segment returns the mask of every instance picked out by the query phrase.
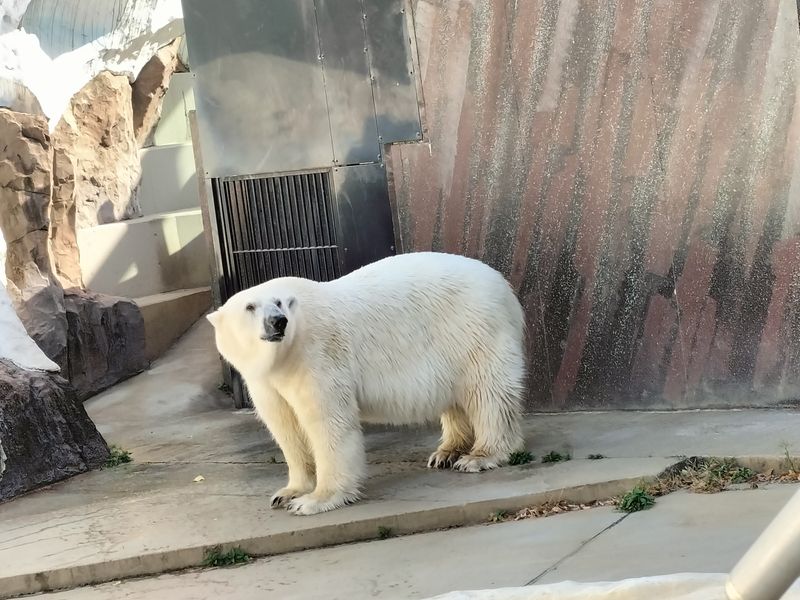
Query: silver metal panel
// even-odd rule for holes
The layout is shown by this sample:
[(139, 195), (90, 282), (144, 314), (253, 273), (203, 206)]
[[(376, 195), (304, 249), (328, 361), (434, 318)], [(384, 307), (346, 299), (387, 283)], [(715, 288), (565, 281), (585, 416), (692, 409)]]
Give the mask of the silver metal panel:
[(362, 0), (316, 0), (317, 16), (333, 144), (336, 163), (342, 165), (380, 161), (380, 150), (370, 77), (368, 56), (366, 50)]
[(209, 176), (216, 177), (283, 171), (332, 165), (333, 157), (313, 0), (274, 0), (259, 2), (248, 0), (183, 0), (185, 26), (193, 70), (196, 74), (195, 95), (200, 137), (203, 147), (205, 168)]
[(421, 139), (421, 125), (409, 33), (405, 14), (406, 0), (364, 0), (367, 45), (373, 82), (373, 88), (379, 135), (381, 144), (400, 141), (410, 141)]
[(386, 171), (382, 162), (337, 168), (333, 169), (333, 183), (337, 215), (339, 244), (345, 273), (395, 253), (395, 242), (386, 175)]

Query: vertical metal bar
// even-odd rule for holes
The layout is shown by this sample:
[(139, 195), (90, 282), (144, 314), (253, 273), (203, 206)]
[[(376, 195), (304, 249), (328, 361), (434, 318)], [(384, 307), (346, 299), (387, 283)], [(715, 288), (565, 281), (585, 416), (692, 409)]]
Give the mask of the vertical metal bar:
[[(276, 248), (280, 248), (284, 247), (284, 238), (282, 234), (282, 229), (284, 226), (284, 221), (280, 207), (280, 201), (276, 183), (276, 178), (272, 177), (267, 180), (267, 186), (270, 198), (271, 232), (272, 236), (271, 247)], [(285, 276), (288, 272), (283, 252), (275, 252), (279, 267), (279, 271), (277, 276)]]
[[(311, 174), (306, 174), (302, 176), (302, 196), (304, 199), (307, 207), (305, 220), (309, 242), (309, 246), (316, 247), (322, 245), (318, 239), (316, 221), (317, 217), (316, 196), (313, 192), (313, 186), (310, 184)], [(310, 253), (313, 279), (319, 281), (320, 279), (320, 269), (319, 260), (320, 250), (312, 250)]]
[(287, 270), (287, 275), (296, 275), (298, 267), (294, 256), (290, 249), (294, 244), (291, 221), (293, 220), (287, 197), (284, 191), (285, 183), (282, 177), (276, 177), (276, 191), (278, 194), (281, 217), (280, 221), (284, 242), (281, 247), (284, 248), (283, 253)]
[[(287, 246), (289, 249), (297, 247), (297, 242), (295, 234), (296, 215), (292, 209), (292, 203), (289, 195), (287, 177), (280, 177), (280, 183), (281, 193), (284, 203), (287, 226), (287, 232), (289, 236), (289, 242)], [(300, 265), (296, 251), (289, 250), (289, 255), (292, 267), (291, 275), (295, 276), (299, 275)]]
[[(318, 180), (323, 209), (324, 210), (322, 223), (323, 225), (323, 234), (326, 240), (326, 245), (330, 246), (336, 244), (336, 238), (335, 231), (332, 226), (332, 216), (333, 208), (331, 200), (325, 185), (325, 175), (320, 173)], [(328, 266), (328, 279), (334, 279), (337, 275), (337, 271), (336, 266), (337, 262), (335, 254), (338, 250), (329, 248), (326, 251)]]
[(292, 215), (291, 222), (292, 242), (293, 254), (297, 263), (297, 269), (293, 275), (303, 277), (305, 274), (305, 267), (303, 262), (302, 251), (298, 249), (302, 246), (299, 225), (300, 219), (293, 184), (293, 177), (287, 175), (282, 181), (291, 214)]
[(255, 231), (255, 220), (257, 217), (252, 206), (252, 199), (248, 180), (241, 180), (239, 184), (242, 202), (243, 211), (246, 217), (246, 221), (248, 238), (248, 249), (252, 251), (248, 253), (254, 285), (262, 282), (263, 280), (260, 274), (259, 265), (260, 258), (257, 252), (253, 252), (253, 250), (258, 250), (260, 247), (256, 240)]
[(252, 178), (244, 181), (246, 191), (248, 210), (250, 218), (250, 225), (254, 247), (258, 252), (254, 252), (255, 263), (258, 282), (261, 283), (266, 280), (266, 269), (264, 263), (264, 257), (261, 251), (264, 247), (261, 237), (260, 223), (261, 219), (261, 213), (259, 207), (255, 182)]
[(337, 232), (337, 220), (330, 180), (331, 173), (327, 172), (322, 175), (321, 179), (326, 201), (327, 223), (327, 228), (332, 245), (337, 245), (336, 249), (331, 251), (332, 264), (333, 268), (333, 278), (338, 277), (341, 272), (341, 268), (343, 259), (338, 243), (336, 232)]
[(252, 221), (253, 217), (250, 210), (248, 192), (246, 184), (246, 180), (237, 180), (237, 186), (241, 211), (243, 217), (245, 230), (244, 231), (248, 252), (246, 253), (250, 276), (251, 285), (256, 285), (259, 281), (257, 270), (257, 258), (252, 250), (256, 249), (252, 226)]
[[(233, 180), (232, 185), (234, 205), (238, 220), (238, 231), (240, 240), (240, 244), (237, 250), (249, 250), (250, 246), (247, 225), (247, 217), (245, 213), (243, 200), (241, 192), (241, 181)], [(243, 283), (245, 288), (252, 287), (254, 278), (253, 275), (249, 252), (240, 252), (237, 256), (241, 262), (244, 279)]]
[[(269, 227), (271, 219), (270, 215), (269, 198), (267, 193), (266, 182), (264, 179), (254, 180), (254, 185), (257, 190), (256, 196), (258, 200), (259, 214), (259, 225), (261, 244), (263, 249), (267, 250), (273, 248), (270, 238), (269, 231)], [(266, 280), (274, 278), (276, 271), (276, 264), (275, 257), (273, 252), (263, 252), (266, 271)]]
[[(290, 179), (290, 184), (293, 191), (293, 197), (297, 214), (297, 228), (299, 240), (299, 247), (304, 248), (310, 246), (307, 237), (304, 201), (302, 190), (299, 186), (299, 177), (295, 176)], [(303, 268), (303, 277), (308, 278), (313, 277), (309, 256), (307, 250), (301, 250), (299, 254)]]
[[(315, 237), (317, 241), (317, 245), (322, 246), (328, 244), (324, 239), (321, 221), (323, 217), (325, 199), (320, 192), (319, 179), (319, 174), (313, 174), (310, 179), (310, 186), (313, 191), (314, 203), (314, 219)], [(319, 251), (320, 269), (320, 276), (321, 280), (328, 280), (327, 250), (323, 249)]]
[[(294, 196), (296, 201), (299, 219), (298, 222), (302, 247), (309, 249), (312, 245), (308, 230), (308, 220), (307, 209), (308, 199), (307, 195), (303, 193), (302, 179), (304, 175), (298, 175), (292, 178), (292, 182), (294, 190)], [(310, 250), (303, 250), (302, 252), (305, 269), (304, 277), (311, 279), (314, 278)]]
[[(312, 177), (312, 187), (315, 200), (316, 211), (315, 222), (315, 226), (317, 233), (318, 245), (323, 246), (329, 245), (330, 241), (325, 231), (326, 223), (326, 215), (325, 200), (321, 184), (321, 175), (315, 172)], [(329, 263), (329, 250), (325, 248), (320, 250), (321, 267), (322, 271), (321, 276), (324, 281), (329, 280), (331, 266)]]
[(214, 247), (218, 248), (219, 255), (216, 261), (218, 264), (219, 274), (218, 278), (219, 284), (219, 305), (223, 303), (231, 296), (231, 278), (229, 248), (230, 248), (229, 231), (229, 224), (224, 208), (225, 196), (223, 186), (219, 179), (215, 178), (211, 180), (212, 191), (211, 196), (217, 229), (217, 241)]
[(220, 182), (223, 193), (220, 200), (220, 207), (224, 215), (226, 244), (230, 271), (230, 277), (228, 283), (228, 287), (229, 297), (241, 289), (241, 275), (234, 251), (236, 247), (236, 225), (231, 208), (230, 186), (228, 181), (223, 180)]
[[(239, 187), (237, 181), (231, 181), (231, 207), (236, 217), (236, 231), (238, 239), (236, 250), (247, 250), (246, 222), (245, 217), (242, 213), (242, 204), (239, 195)], [(247, 252), (240, 252), (235, 255), (239, 263), (239, 270), (242, 276), (241, 281), (241, 290), (250, 287), (252, 279), (250, 275), (250, 264), (247, 259)]]

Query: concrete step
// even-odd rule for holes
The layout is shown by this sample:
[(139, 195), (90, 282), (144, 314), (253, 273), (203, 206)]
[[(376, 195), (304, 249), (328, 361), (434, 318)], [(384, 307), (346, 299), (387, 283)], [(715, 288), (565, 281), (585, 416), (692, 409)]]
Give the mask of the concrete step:
[(163, 146), (154, 146), (143, 149), (140, 154), (142, 172), (140, 181), (139, 200), (143, 215), (152, 215), (161, 213), (195, 208), (199, 207), (199, 195), (195, 161), (191, 143), (183, 143)]
[(180, 290), (147, 296), (134, 299), (141, 311), (144, 319), (145, 329), (145, 351), (148, 360), (153, 361), (170, 348), (211, 306), (211, 294), (209, 286), (197, 288)]
[(77, 237), (81, 255), (81, 267), (85, 286), (95, 291), (131, 298), (138, 298), (177, 290), (204, 287), (210, 285), (209, 262), (200, 208), (194, 208), (162, 213), (116, 223), (106, 224), (78, 231)]

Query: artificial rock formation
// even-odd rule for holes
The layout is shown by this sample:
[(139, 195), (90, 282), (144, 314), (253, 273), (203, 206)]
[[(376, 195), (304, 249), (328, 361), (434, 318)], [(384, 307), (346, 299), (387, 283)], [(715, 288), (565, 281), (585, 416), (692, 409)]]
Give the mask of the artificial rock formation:
[(137, 305), (130, 300), (82, 291), (77, 287), (65, 293), (62, 284), (80, 283), (74, 225), (76, 180), (71, 159), (63, 148), (52, 149), (45, 119), (0, 109), (0, 138), (5, 142), (0, 148), (0, 228), (7, 243), (6, 270), (9, 296), (28, 333), (49, 358), (60, 366), (62, 375), (71, 381), (80, 399), (84, 399), (146, 368), (143, 318)]
[(53, 133), (54, 146), (72, 159), (74, 171), (75, 227), (80, 229), (136, 217), (142, 215), (136, 194), (141, 170), (138, 153), (138, 146), (134, 132), (131, 86), (126, 76), (102, 72), (82, 88), (73, 98)]
[(137, 142), (142, 147), (150, 144), (153, 133), (161, 115), (162, 101), (174, 73), (187, 70), (179, 58), (179, 52), (182, 38), (177, 38), (170, 44), (159, 49), (153, 57), (145, 64), (132, 86), (132, 102), (134, 131)]
[(50, 210), (50, 247), (56, 276), (64, 287), (82, 287), (82, 282), (79, 247), (77, 243), (76, 224), (75, 177), (74, 164), (71, 158), (62, 148), (54, 149), (52, 173), (53, 177), (52, 192)]
[(106, 443), (87, 414), (66, 380), (56, 374), (22, 369), (4, 359), (0, 359), (0, 501), (102, 465), (108, 457), (109, 453)]
[(50, 202), (52, 190), (52, 148), (46, 120), (42, 117), (0, 109), (0, 174), (0, 229), (7, 245), (6, 260), (7, 287), (17, 312), (28, 333), (51, 360), (63, 368), (66, 364), (66, 346), (67, 328), (62, 287), (53, 273), (49, 247)]
[(145, 352), (144, 321), (139, 307), (129, 299), (88, 292), (76, 288), (65, 291), (66, 316), (68, 325), (68, 376), (79, 399), (83, 400), (111, 386), (144, 370), (148, 363)]

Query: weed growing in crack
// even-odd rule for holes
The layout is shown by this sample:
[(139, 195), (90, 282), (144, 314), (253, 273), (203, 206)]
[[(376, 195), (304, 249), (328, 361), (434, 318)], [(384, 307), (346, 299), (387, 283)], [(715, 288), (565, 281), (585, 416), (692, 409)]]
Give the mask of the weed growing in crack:
[(391, 528), (383, 526), (378, 526), (378, 539), (383, 540), (393, 537), (393, 532)]
[(504, 521), (510, 516), (509, 512), (504, 510), (499, 510), (489, 515), (489, 522), (496, 523)]
[(239, 547), (232, 548), (225, 552), (222, 551), (221, 546), (215, 546), (206, 550), (204, 559), (203, 566), (208, 567), (225, 567), (248, 562), (252, 559), (244, 550)]
[(618, 508), (621, 511), (630, 513), (648, 509), (655, 504), (655, 498), (647, 492), (643, 486), (637, 486), (625, 494), (619, 501)]
[(788, 469), (792, 472), (797, 473), (799, 472), (798, 468), (795, 463), (791, 456), (790, 451), (790, 444), (787, 442), (783, 442), (781, 445), (784, 451), (785, 462)]
[(551, 451), (542, 457), (542, 463), (553, 463), (571, 460), (571, 455), (568, 453), (562, 454), (556, 451)]
[(110, 455), (105, 464), (105, 467), (110, 468), (116, 467), (123, 464), (132, 462), (132, 456), (128, 451), (120, 448), (117, 446), (113, 445), (109, 447)]
[(606, 458), (604, 455), (597, 453), (599, 454), (589, 454), (587, 457), (588, 460), (600, 460)]
[(529, 452), (524, 450), (512, 452), (509, 456), (509, 464), (513, 466), (526, 464), (531, 462), (535, 460), (535, 456)]

